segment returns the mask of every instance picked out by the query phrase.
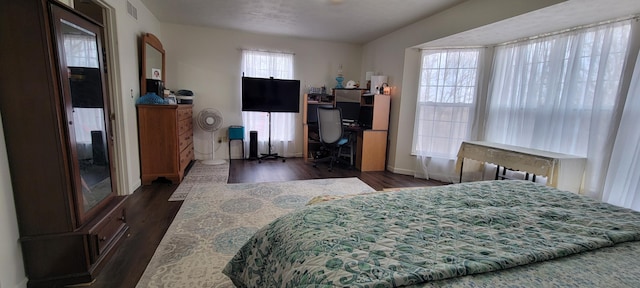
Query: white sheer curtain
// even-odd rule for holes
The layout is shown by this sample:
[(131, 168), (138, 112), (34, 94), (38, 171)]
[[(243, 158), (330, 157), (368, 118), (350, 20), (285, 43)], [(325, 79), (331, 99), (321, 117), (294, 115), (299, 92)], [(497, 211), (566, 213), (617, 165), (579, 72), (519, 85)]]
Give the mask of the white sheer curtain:
[(469, 140), (476, 101), (480, 49), (446, 49), (444, 50), (423, 50), (421, 56), (422, 60), (412, 147), (412, 154), (416, 155), (416, 163), (415, 176), (421, 178), (434, 179), (447, 182), (458, 182), (454, 171), (456, 155), (462, 140)]
[(636, 62), (631, 85), (629, 90), (615, 142), (606, 178), (602, 200), (612, 204), (640, 211), (640, 129), (638, 129), (638, 117), (640, 114), (640, 55)]
[(84, 67), (98, 68), (99, 67), (97, 50), (95, 36), (91, 35), (64, 34), (64, 38), (65, 55), (67, 66)]
[[(243, 124), (245, 128), (245, 139), (249, 139), (249, 131), (258, 131), (258, 153), (277, 153), (281, 156), (288, 157), (295, 156), (295, 113), (271, 113), (271, 151), (268, 152), (269, 126), (269, 120), (268, 113), (264, 112), (242, 112)], [(294, 54), (262, 51), (243, 50), (242, 55), (242, 70), (245, 76), (250, 77), (286, 79), (293, 79), (294, 74), (293, 63)], [(249, 147), (244, 147), (247, 151)], [(248, 145), (248, 141), (244, 142)]]
[[(73, 110), (75, 137), (78, 155), (80, 159), (92, 158), (92, 148), (91, 146), (92, 140), (91, 131), (105, 131), (104, 122), (104, 114), (102, 108), (86, 108), (74, 106)], [(94, 35), (64, 34), (64, 43), (65, 59), (68, 67), (99, 68), (97, 47)]]
[(627, 52), (630, 29), (630, 20), (497, 47), (495, 51), (493, 74), (488, 97), (485, 140), (489, 141), (588, 157), (582, 193), (598, 199), (602, 190), (614, 136), (611, 132), (618, 112), (619, 86), (621, 75)]

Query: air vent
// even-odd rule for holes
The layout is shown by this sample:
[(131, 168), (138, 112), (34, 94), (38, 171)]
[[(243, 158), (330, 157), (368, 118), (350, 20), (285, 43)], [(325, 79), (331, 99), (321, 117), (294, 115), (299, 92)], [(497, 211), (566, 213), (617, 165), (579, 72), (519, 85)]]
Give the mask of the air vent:
[(134, 6), (128, 1), (127, 2), (127, 10), (128, 14), (132, 16), (133, 18), (137, 20), (137, 8)]

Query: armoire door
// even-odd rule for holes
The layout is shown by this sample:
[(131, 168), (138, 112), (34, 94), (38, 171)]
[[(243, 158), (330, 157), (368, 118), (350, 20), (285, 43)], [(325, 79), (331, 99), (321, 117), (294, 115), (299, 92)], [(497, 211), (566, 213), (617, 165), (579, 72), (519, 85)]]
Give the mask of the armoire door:
[(61, 103), (64, 117), (66, 118), (66, 134), (68, 139), (70, 171), (74, 186), (74, 200), (77, 227), (81, 225), (91, 218), (116, 194), (114, 190), (116, 186), (113, 180), (111, 131), (109, 127), (109, 108), (105, 85), (106, 78), (103, 60), (101, 26), (57, 6), (52, 5), (52, 20), (56, 47), (58, 54), (58, 66), (63, 95)]

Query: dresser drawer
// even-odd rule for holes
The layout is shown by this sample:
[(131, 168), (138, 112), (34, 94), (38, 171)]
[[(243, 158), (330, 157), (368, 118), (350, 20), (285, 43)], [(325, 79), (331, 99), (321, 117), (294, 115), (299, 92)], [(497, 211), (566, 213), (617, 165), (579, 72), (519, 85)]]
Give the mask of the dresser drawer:
[(184, 170), (193, 158), (194, 157), (193, 146), (191, 143), (189, 146), (180, 153), (180, 171), (184, 171)]
[(126, 227), (126, 217), (124, 205), (120, 205), (104, 218), (100, 222), (90, 233), (90, 236), (94, 252), (96, 254), (96, 258), (103, 254), (104, 252), (122, 236), (122, 232)]
[(190, 106), (186, 107), (179, 107), (177, 111), (178, 116), (178, 120), (192, 119), (192, 107)]
[(193, 134), (190, 132), (186, 133), (185, 133), (178, 136), (179, 151), (182, 152), (190, 145), (193, 143)]
[(192, 134), (193, 121), (190, 118), (188, 119), (179, 120), (178, 123), (178, 135), (183, 135), (181, 134), (187, 133)]

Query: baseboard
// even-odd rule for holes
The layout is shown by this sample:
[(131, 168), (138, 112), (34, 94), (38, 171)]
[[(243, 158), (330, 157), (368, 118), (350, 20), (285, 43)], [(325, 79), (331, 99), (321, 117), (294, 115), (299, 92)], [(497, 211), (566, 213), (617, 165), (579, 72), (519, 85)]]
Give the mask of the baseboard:
[(132, 184), (129, 188), (129, 190), (127, 194), (124, 195), (129, 195), (136, 191), (138, 188), (142, 186), (142, 184), (141, 179), (137, 179), (136, 181), (132, 183)]
[(387, 166), (387, 170), (397, 174), (413, 176), (415, 173), (415, 171), (413, 170), (397, 168), (392, 166)]

